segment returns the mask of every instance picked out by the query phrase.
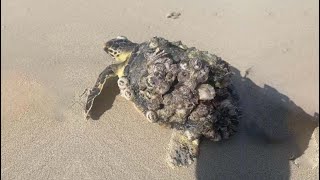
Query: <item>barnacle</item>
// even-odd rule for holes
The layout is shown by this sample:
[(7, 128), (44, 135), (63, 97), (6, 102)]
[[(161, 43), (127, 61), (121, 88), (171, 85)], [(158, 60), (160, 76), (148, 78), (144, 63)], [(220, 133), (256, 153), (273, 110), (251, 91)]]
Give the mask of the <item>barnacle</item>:
[(122, 91), (122, 96), (126, 98), (127, 100), (131, 100), (133, 98), (133, 94), (132, 93), (129, 89), (126, 89)]
[(153, 123), (157, 121), (158, 119), (157, 114), (153, 111), (147, 111), (146, 114), (147, 119), (151, 122)]
[(192, 60), (191, 58), (189, 65), (190, 63), (190, 68), (192, 68), (196, 70), (200, 70), (201, 69), (203, 64), (201, 60), (197, 58), (193, 58)]
[(148, 88), (152, 88), (156, 85), (155, 78), (152, 76), (148, 76), (146, 80), (146, 87)]
[(163, 82), (161, 83), (157, 86), (157, 90), (159, 94), (165, 94), (170, 88), (170, 84), (167, 83), (167, 82)]
[(188, 67), (188, 62), (186, 60), (182, 60), (179, 65), (182, 70), (186, 70)]
[(120, 89), (126, 89), (129, 83), (127, 78), (125, 77), (120, 77), (117, 82), (118, 85)]
[(140, 93), (145, 99), (149, 101), (149, 100), (153, 99), (155, 95), (152, 95), (154, 94), (149, 91), (140, 91)]
[(168, 82), (173, 82), (175, 80), (175, 76), (172, 72), (168, 72), (165, 77), (165, 80)]
[(177, 78), (179, 82), (184, 82), (188, 80), (190, 76), (190, 75), (189, 71), (185, 70), (183, 70), (179, 72)]
[(206, 84), (201, 84), (197, 89), (199, 95), (199, 99), (202, 100), (212, 100), (215, 96), (215, 91), (214, 87), (210, 86), (212, 85)]

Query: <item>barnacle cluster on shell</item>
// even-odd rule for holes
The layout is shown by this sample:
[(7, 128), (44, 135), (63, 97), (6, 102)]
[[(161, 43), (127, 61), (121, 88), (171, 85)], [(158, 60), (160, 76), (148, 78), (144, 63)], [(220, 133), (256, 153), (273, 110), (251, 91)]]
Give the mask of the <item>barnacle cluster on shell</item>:
[[(149, 43), (149, 52), (145, 54), (146, 59), (146, 68), (140, 77), (137, 90), (135, 95), (142, 99), (146, 108), (144, 111), (145, 115), (150, 122), (162, 124), (183, 131), (189, 139), (194, 139), (202, 135), (215, 141), (226, 139), (235, 132), (238, 121), (238, 112), (236, 104), (229, 90), (230, 80), (230, 70), (228, 64), (220, 58), (207, 52), (200, 51), (194, 48), (188, 48), (179, 41), (168, 46), (168, 41), (162, 41), (158, 39), (152, 39)], [(133, 93), (128, 87), (125, 77), (118, 81), (122, 94), (129, 100), (131, 95), (126, 95), (126, 92)], [(173, 45), (176, 45), (173, 49), (169, 48)], [(181, 49), (179, 51), (174, 48)]]
[(133, 98), (133, 94), (131, 88), (130, 90), (128, 79), (125, 77), (120, 77), (117, 82), (118, 84), (118, 88), (119, 86), (121, 96), (122, 96), (128, 100), (131, 100)]

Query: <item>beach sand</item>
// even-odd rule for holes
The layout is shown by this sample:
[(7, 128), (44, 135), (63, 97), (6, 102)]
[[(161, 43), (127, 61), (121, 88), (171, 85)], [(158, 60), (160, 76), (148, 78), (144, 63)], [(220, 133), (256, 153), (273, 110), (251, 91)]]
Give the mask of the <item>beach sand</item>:
[[(297, 1), (282, 0), (240, 1), (222, 1), (210, 0), (196, 1), (186, 0), (138, 1), (82, 0), (25, 0), (1, 1), (1, 129), (1, 179), (187, 179), (318, 179), (319, 135), (318, 125), (319, 99), (319, 54), (318, 50), (319, 46), (319, 2), (315, 0)], [(115, 78), (108, 81), (109, 86), (104, 95), (106, 100), (99, 105), (98, 120), (84, 120), (80, 94), (87, 88), (91, 88), (99, 74), (112, 60), (103, 50), (103, 46), (106, 41), (119, 35), (124, 35), (134, 42), (143, 42), (154, 36), (160, 36), (172, 41), (181, 40), (184, 44), (214, 53), (230, 63), (235, 69), (234, 83), (239, 93), (243, 110), (243, 116), (238, 134), (228, 141), (219, 143), (204, 140), (200, 147), (200, 156), (194, 164), (187, 168), (170, 169), (165, 161), (166, 150), (172, 131), (150, 123), (127, 101), (119, 96)], [(165, 17), (172, 12), (178, 12), (182, 14), (176, 19)], [(246, 70), (248, 75), (244, 77)]]

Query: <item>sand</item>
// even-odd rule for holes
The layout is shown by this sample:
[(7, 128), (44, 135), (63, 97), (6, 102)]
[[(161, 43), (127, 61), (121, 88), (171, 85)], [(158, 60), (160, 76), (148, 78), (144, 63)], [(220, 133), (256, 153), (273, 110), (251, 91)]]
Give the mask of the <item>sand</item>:
[[(318, 119), (314, 113), (319, 113), (319, 67), (319, 57), (318, 0), (297, 1), (286, 0), (236, 1), (227, 1), (205, 0), (201, 1), (179, 0), (150, 1), (144, 0), (130, 1), (90, 0), (57, 0), (53, 1), (41, 0), (2, 0), (1, 30), (1, 179), (252, 179), (318, 179), (319, 136)], [(142, 42), (154, 36), (161, 36), (173, 41), (180, 40), (189, 46), (194, 46), (220, 56), (232, 65), (235, 73), (234, 82), (240, 95), (243, 112), (239, 133), (229, 141), (218, 143), (203, 141), (200, 148), (200, 157), (190, 168), (171, 169), (165, 162), (166, 149), (172, 131), (147, 122), (143, 116), (135, 110), (132, 104), (119, 96), (114, 79), (109, 81), (110, 87), (105, 94), (106, 101), (102, 102), (99, 108), (99, 120), (85, 120), (79, 95), (87, 88), (91, 88), (101, 70), (113, 61), (103, 51), (103, 42), (122, 34), (135, 42)], [(165, 17), (172, 12), (182, 13), (177, 19)], [(250, 73), (244, 78), (246, 70)]]

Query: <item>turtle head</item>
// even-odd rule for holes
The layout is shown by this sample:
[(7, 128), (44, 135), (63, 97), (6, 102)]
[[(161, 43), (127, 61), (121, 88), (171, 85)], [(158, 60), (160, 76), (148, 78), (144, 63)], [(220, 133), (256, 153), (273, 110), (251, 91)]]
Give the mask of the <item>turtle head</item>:
[(116, 60), (120, 62), (123, 62), (127, 60), (130, 56), (132, 52), (137, 45), (137, 44), (132, 42), (125, 37), (123, 36), (119, 36), (116, 38), (112, 39), (105, 43), (105, 47), (104, 50)]

